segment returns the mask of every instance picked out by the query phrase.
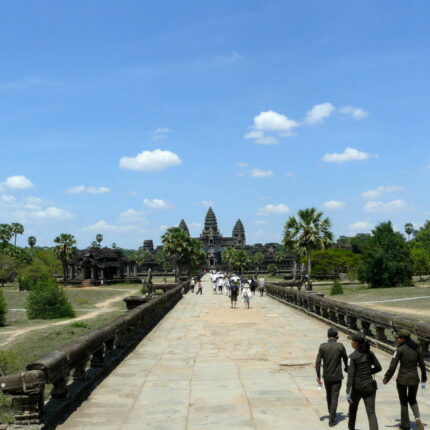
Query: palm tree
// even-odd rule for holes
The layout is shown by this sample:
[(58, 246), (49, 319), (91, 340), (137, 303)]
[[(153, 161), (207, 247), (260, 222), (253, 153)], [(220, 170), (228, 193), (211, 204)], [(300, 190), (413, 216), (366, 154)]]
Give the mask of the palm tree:
[(97, 234), (96, 236), (96, 240), (99, 245), (100, 248), (101, 246), (101, 242), (102, 242), (104, 238), (102, 234)]
[(12, 226), (8, 224), (0, 224), (0, 240), (4, 246), (7, 244), (12, 237), (13, 233), (12, 228)]
[(315, 208), (309, 208), (297, 211), (297, 217), (291, 216), (287, 221), (284, 228), (284, 244), (287, 248), (291, 248), (300, 255), (306, 256), (307, 264), (307, 269), (308, 287), (312, 290), (311, 269), (311, 251), (327, 248), (333, 241), (333, 235), (330, 230), (331, 226), (331, 222), (328, 217), (324, 218), (324, 214)]
[(23, 234), (24, 232), (24, 227), (22, 224), (18, 223), (13, 223), (11, 224), (12, 230), (12, 232), (14, 236), (14, 244), (16, 247), (17, 235), (19, 234)]
[(264, 255), (262, 252), (258, 252), (253, 255), (253, 261), (255, 265), (256, 272), (256, 276), (258, 279), (259, 272), (259, 268), (264, 261)]
[(29, 236), (28, 239), (28, 244), (30, 247), (33, 252), (33, 249), (37, 241), (36, 237), (34, 236)]
[(414, 232), (414, 228), (412, 223), (406, 223), (404, 226), (405, 233), (406, 233), (408, 237), (408, 242), (410, 239), (410, 235)]
[(76, 250), (75, 246), (76, 242), (75, 238), (72, 234), (68, 234), (62, 233), (53, 240), (57, 245), (55, 250), (57, 257), (61, 260), (63, 267), (63, 273), (64, 285), (67, 286), (67, 280), (68, 264), (69, 260)]

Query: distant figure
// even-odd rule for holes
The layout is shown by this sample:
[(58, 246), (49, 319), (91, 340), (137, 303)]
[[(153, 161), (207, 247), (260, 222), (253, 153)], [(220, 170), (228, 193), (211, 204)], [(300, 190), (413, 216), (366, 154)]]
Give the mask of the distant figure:
[(244, 303), (244, 307), (249, 309), (250, 307), (250, 303), (252, 295), (251, 288), (250, 290), (250, 285), (247, 283), (245, 283), (243, 288), (242, 295), (242, 300)]
[(239, 289), (236, 282), (232, 281), (230, 285), (230, 294), (231, 304), (231, 308), (236, 308), (237, 304), (237, 298), (239, 293)]
[(224, 282), (223, 284), (224, 288), (224, 292), (226, 295), (230, 295), (230, 282), (227, 276), (224, 278)]
[(190, 282), (190, 289), (191, 293), (194, 293), (195, 286), (196, 282), (194, 278), (192, 278)]
[(164, 285), (168, 284), (167, 283), (167, 278), (165, 277), (164, 276), (163, 281)]
[(221, 294), (223, 293), (223, 288), (224, 282), (222, 277), (219, 277), (217, 280), (218, 293)]
[(212, 282), (213, 294), (217, 294), (217, 283), (216, 279), (213, 279)]
[(322, 386), (321, 377), (321, 360), (323, 363), (323, 376), (326, 393), (327, 404), (329, 415), (329, 427), (335, 426), (336, 422), (336, 415), (339, 395), (343, 377), (341, 363), (343, 359), (345, 372), (348, 370), (348, 357), (344, 345), (337, 342), (338, 338), (338, 332), (336, 328), (330, 327), (327, 332), (328, 340), (327, 342), (320, 345), (316, 360), (315, 366), (317, 375), (317, 383)]
[(391, 361), (390, 366), (384, 377), (383, 383), (387, 384), (394, 374), (399, 363), (400, 366), (396, 381), (397, 385), (397, 389), (401, 407), (401, 428), (410, 428), (410, 422), (408, 408), (408, 403), (413, 411), (416, 422), (417, 430), (425, 430), (421, 421), (420, 414), (416, 398), (420, 380), (418, 375), (417, 366), (421, 368), (421, 381), (424, 385), (427, 381), (425, 364), (418, 344), (411, 339), (409, 331), (402, 329), (396, 333), (395, 340), (398, 346)]
[(374, 353), (370, 349), (369, 342), (360, 334), (355, 334), (351, 336), (351, 347), (355, 350), (349, 357), (349, 363), (347, 385), (347, 399), (349, 403), (349, 414), (348, 429), (355, 429), (357, 411), (360, 400), (363, 399), (365, 406), (369, 424), (369, 430), (378, 430), (378, 424), (375, 409), (375, 403), (377, 387), (373, 375), (381, 371), (382, 368)]
[(198, 279), (197, 284), (197, 290), (196, 295), (200, 294), (201, 296), (202, 294), (202, 283), (200, 279)]
[(263, 296), (264, 294), (265, 284), (265, 280), (264, 278), (260, 278), (258, 282), (258, 287), (260, 294), (260, 296)]
[(250, 282), (250, 287), (252, 295), (255, 295), (255, 293), (257, 285), (256, 281), (254, 276), (253, 276)]

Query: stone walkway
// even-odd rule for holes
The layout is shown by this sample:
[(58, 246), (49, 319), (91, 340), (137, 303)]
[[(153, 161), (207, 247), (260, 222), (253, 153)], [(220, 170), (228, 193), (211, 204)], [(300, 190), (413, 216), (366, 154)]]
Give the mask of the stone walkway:
[[(203, 296), (188, 294), (95, 391), (67, 421), (57, 428), (64, 430), (104, 429), (109, 430), (209, 430), (269, 430), (286, 429), (315, 430), (328, 428), (328, 423), (324, 391), (317, 390), (313, 365), (318, 346), (325, 339), (327, 327), (297, 311), (270, 298), (253, 297), (252, 309), (229, 309), (229, 297), (212, 294), (209, 282), (205, 279)], [(380, 429), (392, 429), (398, 426), (399, 409), (394, 380), (387, 386), (382, 386), (381, 375), (378, 380), (377, 411)], [(338, 408), (338, 430), (347, 429), (347, 406), (344, 384)], [(430, 392), (424, 398), (419, 391), (419, 402), (423, 421), (430, 429)], [(363, 404), (360, 404), (356, 429), (368, 429)], [(388, 354), (376, 351), (385, 372), (390, 359)], [(350, 354), (349, 341), (341, 334), (341, 339)], [(279, 366), (285, 362), (293, 366)]]

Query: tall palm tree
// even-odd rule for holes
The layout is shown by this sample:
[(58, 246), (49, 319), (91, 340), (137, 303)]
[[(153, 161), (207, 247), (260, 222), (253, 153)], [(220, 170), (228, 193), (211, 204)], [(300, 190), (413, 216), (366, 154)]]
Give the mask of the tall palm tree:
[(256, 275), (257, 279), (259, 275), (259, 269), (261, 265), (262, 264), (263, 264), (265, 258), (263, 253), (262, 252), (258, 252), (253, 255), (253, 261), (255, 265)]
[(291, 216), (287, 221), (284, 228), (284, 245), (294, 249), (298, 254), (306, 257), (307, 263), (307, 270), (309, 289), (311, 289), (312, 282), (311, 277), (311, 251), (327, 248), (333, 241), (333, 235), (330, 230), (331, 226), (331, 222), (328, 217), (324, 218), (324, 214), (315, 208), (309, 208), (298, 210), (297, 217)]
[(12, 227), (10, 224), (0, 224), (0, 240), (4, 246), (8, 243), (11, 238), (13, 234)]
[(55, 249), (56, 255), (61, 261), (63, 265), (63, 273), (64, 285), (67, 286), (68, 263), (70, 259), (76, 250), (75, 246), (76, 240), (74, 236), (71, 234), (62, 233), (53, 240), (57, 245)]
[(97, 234), (96, 236), (96, 240), (99, 245), (99, 247), (101, 246), (101, 242), (102, 242), (104, 238), (102, 234)]
[(14, 236), (14, 244), (16, 247), (17, 235), (19, 234), (23, 234), (24, 232), (24, 227), (22, 224), (18, 223), (13, 223), (11, 224), (12, 230), (12, 232)]
[(30, 247), (32, 251), (37, 241), (36, 237), (34, 236), (29, 236), (28, 239), (28, 244)]
[(410, 240), (410, 236), (414, 231), (414, 227), (412, 223), (406, 223), (404, 226), (405, 233), (406, 233), (408, 237), (408, 241)]

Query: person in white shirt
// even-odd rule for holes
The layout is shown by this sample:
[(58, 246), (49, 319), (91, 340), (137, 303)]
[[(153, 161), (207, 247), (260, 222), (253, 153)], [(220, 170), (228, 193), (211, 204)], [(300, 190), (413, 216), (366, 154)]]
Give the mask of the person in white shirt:
[(247, 283), (245, 283), (243, 287), (242, 294), (241, 296), (244, 303), (244, 307), (249, 309), (250, 307), (250, 303), (252, 295), (251, 288), (250, 290), (250, 285)]
[(223, 290), (223, 283), (224, 285), (223, 277), (219, 277), (217, 280), (218, 293), (221, 294), (222, 294)]

